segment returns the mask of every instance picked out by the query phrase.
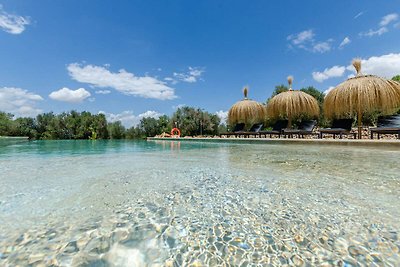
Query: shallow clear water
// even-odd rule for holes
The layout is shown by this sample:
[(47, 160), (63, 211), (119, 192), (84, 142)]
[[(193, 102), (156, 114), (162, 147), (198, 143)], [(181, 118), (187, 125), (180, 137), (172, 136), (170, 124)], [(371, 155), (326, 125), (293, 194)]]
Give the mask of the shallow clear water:
[(287, 264), (300, 266), (329, 265), (350, 266), (354, 265), (387, 266), (400, 266), (399, 241), (400, 217), (400, 153), (397, 149), (310, 145), (231, 144), (171, 142), (91, 141), (37, 141), (0, 146), (0, 266), (28, 265), (79, 266), (211, 266), (219, 265), (244, 266), (278, 266)]

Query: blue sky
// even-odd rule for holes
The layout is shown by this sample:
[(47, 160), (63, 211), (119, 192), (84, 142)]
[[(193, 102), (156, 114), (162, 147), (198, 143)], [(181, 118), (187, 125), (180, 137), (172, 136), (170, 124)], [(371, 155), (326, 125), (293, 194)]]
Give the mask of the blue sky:
[(271, 94), (276, 84), (286, 84), (287, 75), (294, 75), (294, 89), (312, 85), (321, 91), (325, 91), (343, 81), (354, 73), (349, 65), (353, 58), (360, 57), (363, 61), (363, 72), (389, 78), (400, 73), (400, 9), (398, 1), (328, 1), (250, 1), (187, 1), (64, 1), (42, 0), (38, 1), (0, 0), (0, 110), (10, 112), (20, 116), (35, 116), (38, 112), (84, 110), (95, 113), (104, 112), (110, 120), (120, 120), (127, 126), (137, 123), (142, 116), (171, 115), (178, 106), (185, 105), (198, 107), (223, 116), (233, 103), (241, 99), (243, 86), (249, 85), (249, 97), (263, 103)]

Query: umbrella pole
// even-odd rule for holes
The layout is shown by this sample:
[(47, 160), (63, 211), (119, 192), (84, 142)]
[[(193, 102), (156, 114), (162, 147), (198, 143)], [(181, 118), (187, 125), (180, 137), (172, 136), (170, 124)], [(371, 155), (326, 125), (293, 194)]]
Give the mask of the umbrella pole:
[(362, 137), (362, 124), (361, 119), (362, 121), (362, 115), (360, 109), (358, 111), (358, 116), (357, 120), (358, 124), (358, 139), (361, 139)]

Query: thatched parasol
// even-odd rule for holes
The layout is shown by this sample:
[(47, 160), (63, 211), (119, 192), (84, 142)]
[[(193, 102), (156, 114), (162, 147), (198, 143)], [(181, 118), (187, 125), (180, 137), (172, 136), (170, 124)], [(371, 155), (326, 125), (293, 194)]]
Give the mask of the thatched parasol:
[(293, 77), (289, 75), (288, 80), (289, 86), (289, 90), (285, 92), (280, 93), (272, 98), (267, 105), (267, 116), (270, 118), (277, 118), (284, 117), (288, 118), (288, 127), (291, 128), (291, 122), (293, 118), (302, 115), (306, 115), (312, 117), (318, 117), (320, 112), (318, 103), (316, 99), (312, 96), (304, 92), (297, 90), (292, 90)]
[(257, 123), (262, 123), (265, 119), (265, 107), (261, 104), (257, 102), (247, 98), (248, 90), (245, 86), (244, 91), (244, 99), (234, 104), (231, 108), (228, 113), (228, 121), (230, 125), (234, 125), (238, 123), (252, 124)]
[(356, 59), (352, 63), (357, 72), (356, 76), (347, 80), (336, 87), (327, 94), (324, 101), (324, 109), (325, 115), (329, 118), (336, 117), (353, 116), (357, 113), (358, 129), (358, 135), (361, 140), (362, 120), (362, 114), (366, 112), (380, 111), (383, 114), (393, 114), (400, 105), (400, 84), (394, 81), (382, 78), (372, 75), (363, 75), (361, 72), (361, 60)]

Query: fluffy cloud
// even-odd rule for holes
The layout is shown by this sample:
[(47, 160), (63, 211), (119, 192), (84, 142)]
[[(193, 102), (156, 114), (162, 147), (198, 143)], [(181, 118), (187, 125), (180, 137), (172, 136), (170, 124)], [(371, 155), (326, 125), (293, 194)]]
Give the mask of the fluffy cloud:
[(292, 34), (287, 37), (287, 40), (291, 41), (294, 45), (298, 46), (310, 41), (314, 40), (314, 37), (315, 35), (312, 29), (309, 29), (296, 34)]
[(0, 3), (0, 28), (6, 32), (13, 34), (20, 34), (25, 30), (25, 26), (30, 24), (30, 22), (29, 18), (16, 15), (10, 14), (4, 11), (2, 6)]
[[(371, 74), (376, 75), (390, 79), (392, 77), (400, 74), (400, 53), (393, 53), (385, 55), (379, 56), (374, 56), (367, 59), (361, 59), (362, 67), (361, 72), (364, 74)], [(343, 76), (346, 70), (352, 72), (347, 75), (347, 79), (355, 76), (355, 68), (351, 65), (346, 66), (335, 66), (331, 68), (327, 68), (322, 72), (313, 72), (312, 75), (314, 79), (318, 82), (322, 82), (330, 78), (335, 77), (339, 77)]]
[(72, 90), (64, 87), (57, 91), (50, 93), (49, 97), (54, 100), (72, 103), (79, 103), (83, 101), (87, 98), (91, 96), (90, 92), (89, 92), (83, 88), (80, 88), (76, 90)]
[(389, 31), (388, 30), (386, 27), (382, 27), (376, 30), (370, 29), (370, 30), (366, 32), (362, 32), (358, 35), (363, 36), (371, 37), (376, 35), (379, 36)]
[(141, 119), (149, 117), (158, 119), (160, 116), (164, 115), (164, 114), (154, 111), (147, 111), (138, 115), (134, 115), (133, 111), (124, 111), (118, 114), (109, 113), (102, 111), (98, 112), (101, 113), (105, 115), (107, 120), (107, 121), (112, 122), (120, 121), (125, 127), (129, 128), (133, 126), (135, 126), (139, 124)]
[(8, 87), (0, 88), (0, 105), (1, 111), (9, 112), (19, 117), (33, 117), (42, 112), (41, 109), (36, 108), (37, 103), (43, 100), (42, 96), (27, 91), (20, 88)]
[(349, 44), (351, 41), (349, 37), (345, 37), (341, 43), (340, 42), (339, 49), (341, 49), (345, 46)]
[(287, 40), (291, 42), (290, 43), (289, 47), (291, 48), (295, 47), (303, 49), (307, 51), (313, 52), (316, 53), (323, 53), (327, 52), (331, 50), (331, 42), (334, 41), (330, 39), (326, 41), (316, 41), (315, 38), (315, 34), (312, 29), (309, 29), (296, 34), (292, 34), (287, 37)]
[(171, 77), (168, 77), (164, 78), (164, 80), (174, 85), (178, 83), (179, 82), (175, 79)]
[(344, 66), (334, 66), (330, 68), (326, 68), (323, 72), (312, 72), (313, 79), (318, 82), (322, 82), (330, 78), (335, 77), (341, 77), (344, 73), (346, 69)]
[(122, 69), (116, 73), (110, 71), (107, 66), (101, 66), (89, 65), (83, 66), (77, 63), (72, 63), (67, 66), (71, 78), (79, 82), (86, 83), (98, 88), (112, 88), (124, 94), (147, 98), (151, 98), (163, 100), (172, 99), (176, 98), (175, 91), (174, 89), (166, 85), (166, 83), (153, 77), (147, 76), (139, 77)]
[(393, 22), (398, 20), (399, 16), (397, 13), (391, 13), (393, 14), (389, 14), (383, 17), (382, 18), (379, 24), (379, 25), (383, 27), (384, 26), (386, 26)]
[[(393, 53), (385, 55), (379, 56), (374, 56), (367, 59), (361, 59), (362, 64), (362, 68), (361, 70), (363, 74), (372, 74), (377, 75), (382, 77), (391, 78), (396, 75), (400, 75), (400, 53)], [(347, 66), (347, 70), (355, 72), (354, 67), (351, 65)]]
[(221, 122), (221, 124), (226, 124), (228, 116), (228, 111), (227, 111), (219, 110), (221, 111), (217, 111), (215, 114), (220, 118)]
[[(398, 20), (399, 16), (397, 13), (391, 13), (381, 18), (381, 20), (379, 24), (379, 28), (375, 30), (373, 29), (368, 30), (370, 31), (358, 33), (360, 34), (358, 35), (362, 37), (365, 36), (370, 37), (375, 36), (379, 36), (389, 31), (388, 26), (392, 23)], [(396, 24), (393, 26), (396, 27)]]
[[(204, 68), (194, 67), (190, 67), (188, 68), (189, 70), (185, 73), (173, 73), (173, 75), (175, 78), (175, 80), (178, 80), (184, 82), (190, 83), (194, 83), (198, 81), (201, 77), (202, 73), (204, 72)], [(165, 78), (166, 81), (169, 78)]]
[(319, 42), (313, 45), (312, 47), (312, 51), (314, 52), (323, 53), (327, 52), (331, 50), (331, 43), (330, 45), (331, 40), (329, 40), (325, 42)]
[(94, 92), (97, 94), (109, 94), (112, 92), (109, 90), (98, 90)]

